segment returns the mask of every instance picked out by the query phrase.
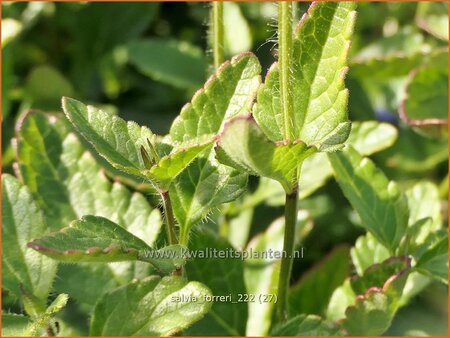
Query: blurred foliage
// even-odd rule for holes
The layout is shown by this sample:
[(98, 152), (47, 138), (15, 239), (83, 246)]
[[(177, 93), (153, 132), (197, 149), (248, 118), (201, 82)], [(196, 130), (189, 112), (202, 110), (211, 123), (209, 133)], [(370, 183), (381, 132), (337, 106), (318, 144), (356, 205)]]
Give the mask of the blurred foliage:
[[(206, 3), (100, 3), (2, 2), (2, 168), (4, 172), (12, 172), (15, 155), (11, 145), (15, 126), (21, 114), (30, 109), (60, 114), (61, 96), (70, 96), (120, 114), (124, 118), (148, 126), (157, 134), (167, 133), (173, 119), (211, 72), (207, 27), (210, 6)], [(358, 16), (346, 83), (350, 91), (349, 116), (352, 121), (378, 120), (389, 123), (397, 129), (398, 139), (388, 148), (370, 157), (404, 191), (419, 181), (430, 181), (438, 188), (443, 222), (447, 225), (448, 171), (448, 133), (447, 129), (448, 101), (448, 3), (385, 2), (381, 3), (362, 2), (358, 6)], [(343, 244), (352, 246), (363, 231), (358, 225), (362, 222), (352, 209), (335, 182), (323, 179), (313, 191), (301, 201), (301, 207), (313, 220), (314, 226), (302, 244), (308, 252), (303, 259), (294, 263), (293, 280), (300, 281), (296, 288), (308, 289), (307, 280), (315, 277), (311, 272), (299, 278), (333, 249)], [(270, 2), (254, 3), (230, 3), (225, 5), (226, 41), (225, 51), (228, 58), (241, 51), (252, 50), (258, 57), (265, 73), (276, 55), (276, 5)], [(263, 195), (256, 195), (260, 181), (251, 177), (248, 195), (210, 215), (205, 225), (216, 228), (234, 244), (245, 245), (257, 234), (262, 234), (283, 211), (278, 202), (270, 204), (274, 189)], [(435, 334), (447, 335), (447, 305), (440, 301), (447, 298), (447, 288), (433, 283), (401, 310), (387, 333), (391, 335)], [(87, 306), (70, 300), (68, 305), (58, 316), (63, 324), (61, 333), (87, 334)], [(412, 125), (398, 113), (402, 105), (413, 118), (428, 119), (439, 118), (445, 121), (436, 129), (426, 125)], [(3, 299), (3, 308), (20, 313), (16, 300), (7, 293)], [(325, 303), (305, 304), (320, 313)], [(308, 4), (299, 2), (297, 17), (301, 17)], [(10, 318), (20, 325), (21, 318)], [(242, 230), (236, 230), (235, 220)]]

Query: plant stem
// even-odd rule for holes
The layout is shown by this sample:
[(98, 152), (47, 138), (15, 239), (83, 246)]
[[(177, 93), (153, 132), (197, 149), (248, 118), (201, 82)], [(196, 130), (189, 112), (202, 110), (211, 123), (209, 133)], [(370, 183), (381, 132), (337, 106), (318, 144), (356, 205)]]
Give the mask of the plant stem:
[(292, 8), (290, 1), (279, 1), (278, 18), (278, 60), (280, 73), (279, 82), (281, 105), (283, 120), (283, 135), (284, 139), (291, 140), (294, 138), (292, 108), (293, 110), (293, 98), (292, 93), (291, 78), (290, 74), (292, 58), (291, 56), (293, 35), (292, 24)]
[(293, 192), (286, 194), (285, 211), (285, 226), (284, 237), (283, 252), (278, 287), (277, 317), (279, 321), (286, 321), (288, 313), (287, 309), (288, 303), (288, 291), (290, 283), (291, 272), (293, 263), (293, 259), (295, 238), (295, 234), (297, 219), (298, 195), (298, 189), (296, 188)]
[(223, 11), (223, 1), (212, 1), (211, 27), (212, 33), (211, 40), (213, 55), (214, 68), (216, 69), (223, 63), (224, 59), (224, 34)]
[(292, 4), (292, 21), (294, 24), (298, 22), (299, 20), (299, 2), (297, 1), (293, 1)]
[(177, 244), (178, 241), (176, 236), (175, 229), (175, 222), (171, 201), (170, 196), (168, 191), (163, 191), (165, 192), (161, 192), (161, 195), (163, 204), (164, 212), (166, 223), (166, 228), (168, 240), (170, 245)]

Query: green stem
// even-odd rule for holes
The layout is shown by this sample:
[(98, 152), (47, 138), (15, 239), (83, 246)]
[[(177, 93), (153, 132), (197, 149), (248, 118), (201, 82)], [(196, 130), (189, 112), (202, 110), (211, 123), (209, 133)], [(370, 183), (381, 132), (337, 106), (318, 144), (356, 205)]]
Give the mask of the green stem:
[(294, 139), (293, 122), (292, 118), (293, 101), (291, 81), (290, 70), (292, 69), (291, 65), (292, 59), (291, 55), (292, 51), (293, 30), (292, 29), (292, 10), (290, 1), (279, 1), (278, 20), (278, 60), (280, 73), (279, 82), (281, 105), (283, 120), (283, 135), (284, 139), (290, 140)]
[(298, 189), (296, 188), (293, 192), (286, 194), (285, 211), (285, 226), (283, 251), (278, 287), (277, 320), (284, 321), (287, 319), (288, 311), (288, 293), (293, 262), (294, 247), (295, 239), (295, 234), (297, 219), (298, 195)]
[(212, 33), (211, 40), (213, 55), (214, 68), (216, 69), (223, 63), (224, 59), (224, 34), (223, 11), (223, 1), (212, 1), (211, 27)]
[(298, 22), (299, 20), (299, 2), (297, 1), (293, 1), (292, 4), (292, 21), (294, 24)]
[(165, 192), (161, 192), (161, 195), (163, 204), (164, 212), (166, 223), (166, 228), (168, 240), (170, 245), (177, 244), (178, 241), (176, 236), (175, 229), (175, 220), (173, 212), (172, 205), (169, 193), (168, 191), (163, 191)]

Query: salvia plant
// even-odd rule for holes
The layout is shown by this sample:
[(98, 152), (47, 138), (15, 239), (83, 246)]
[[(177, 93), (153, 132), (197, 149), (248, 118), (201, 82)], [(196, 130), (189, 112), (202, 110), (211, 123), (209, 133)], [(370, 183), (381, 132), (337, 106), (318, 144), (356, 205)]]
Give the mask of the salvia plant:
[[(63, 114), (28, 111), (17, 120), (14, 142), (16, 175), (2, 174), (2, 287), (23, 309), (23, 314), (2, 311), (3, 335), (74, 335), (64, 311), (73, 299), (80, 305), (77, 311), (89, 313), (89, 334), (94, 336), (171, 335), (381, 335), (389, 329), (398, 310), (429, 284), (448, 282), (448, 237), (441, 213), (440, 192), (435, 184), (423, 181), (407, 187), (391, 182), (368, 156), (390, 147), (397, 138), (397, 129), (388, 123), (370, 121), (350, 123), (347, 112), (349, 93), (345, 81), (349, 66), (348, 58), (357, 14), (355, 2), (314, 2), (298, 22), (296, 17), (298, 3), (280, 1), (277, 8), (277, 59), (263, 76), (259, 59), (248, 51), (225, 61), (226, 33), (224, 2), (211, 3), (209, 41), (212, 53), (213, 74), (182, 109), (165, 136), (157, 135), (148, 127), (122, 119), (114, 112), (67, 97), (62, 97)], [(338, 247), (296, 284), (291, 284), (294, 256), (312, 229), (312, 215), (302, 207), (302, 201), (325, 183), (332, 175), (353, 209), (351, 219), (364, 230), (352, 248)], [(427, 88), (429, 71), (439, 80), (448, 75), (447, 52), (441, 51), (429, 55), (406, 81), (408, 89), (420, 98), (402, 102), (402, 118), (422, 134), (446, 134), (442, 120), (421, 116), (420, 108), (430, 100), (419, 88)], [(263, 201), (284, 207), (284, 216), (249, 241), (248, 217), (252, 218), (254, 208)], [(211, 257), (201, 260), (190, 255), (210, 249), (241, 252), (273, 250), (283, 254), (275, 259), (249, 257), (245, 260)], [(400, 71), (394, 56), (388, 61), (373, 59), (381, 73)], [(218, 213), (222, 237), (204, 220)], [(355, 72), (368, 72), (363, 53), (355, 63)], [(250, 191), (246, 186), (258, 176), (258, 187)], [(227, 236), (241, 226), (242, 237)]]

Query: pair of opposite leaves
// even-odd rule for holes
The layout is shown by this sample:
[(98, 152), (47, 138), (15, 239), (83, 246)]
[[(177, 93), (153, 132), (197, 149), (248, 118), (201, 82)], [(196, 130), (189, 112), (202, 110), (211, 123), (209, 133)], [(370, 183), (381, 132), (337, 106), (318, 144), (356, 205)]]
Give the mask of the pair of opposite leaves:
[[(260, 64), (253, 54), (247, 53), (236, 57), (230, 62), (224, 63), (218, 70), (194, 96), (191, 102), (185, 106), (171, 127), (170, 134), (162, 138), (156, 136), (147, 128), (139, 126), (133, 122), (126, 122), (118, 117), (68, 98), (63, 99), (64, 112), (75, 127), (114, 167), (127, 173), (151, 181), (159, 191), (167, 191), (175, 178), (201, 153), (216, 143), (216, 157), (222, 163), (247, 173), (274, 179), (280, 182), (288, 194), (297, 188), (300, 166), (305, 158), (317, 151), (333, 151), (340, 148), (349, 135), (350, 127), (346, 111), (348, 92), (345, 88), (344, 77), (347, 69), (346, 62), (355, 17), (354, 4), (350, 2), (328, 3), (313, 3), (298, 25), (293, 38), (292, 59), (290, 82), (292, 99), (291, 116), (286, 117), (282, 114), (279, 84), (280, 70), (277, 63), (273, 64), (268, 73), (264, 84), (260, 83)], [(286, 124), (291, 124), (291, 135), (287, 135), (283, 129)]]
[[(291, 117), (286, 122), (281, 111), (279, 84), (280, 71), (277, 62), (272, 66), (262, 86), (260, 76), (261, 68), (257, 58), (252, 53), (243, 54), (224, 64), (220, 68), (194, 96), (191, 102), (185, 106), (171, 127), (170, 134), (165, 137), (157, 137), (149, 129), (69, 98), (62, 99), (64, 112), (80, 134), (89, 141), (102, 156), (116, 168), (140, 179), (150, 180), (160, 192), (167, 191), (174, 180), (197, 157), (208, 150), (207, 161), (216, 162), (211, 147), (216, 142), (216, 155), (220, 162), (248, 173), (271, 178), (280, 182), (288, 194), (297, 188), (300, 168), (304, 159), (315, 152), (335, 150), (347, 139), (351, 124), (347, 121), (346, 106), (348, 93), (344, 85), (345, 66), (355, 15), (353, 3), (335, 3), (321, 2), (312, 5), (308, 12), (301, 20), (293, 38), (291, 92), (294, 97)], [(106, 246), (107, 252), (97, 252), (104, 244), (76, 252), (82, 254), (87, 250), (96, 262), (103, 253), (115, 252), (121, 259), (142, 259), (141, 253), (151, 249), (142, 244), (126, 252), (117, 252), (121, 246)], [(63, 241), (57, 241), (56, 253), (41, 248), (52, 248), (53, 240), (45, 245), (42, 238), (29, 245), (45, 254), (61, 257), (60, 253), (73, 249), (59, 246)], [(76, 232), (79, 224), (84, 230), (86, 223), (100, 223), (108, 231), (107, 220), (84, 218), (72, 224), (70, 232)], [(283, 127), (287, 122), (291, 123), (293, 139), (283, 136)], [(168, 262), (168, 267), (158, 261), (151, 263), (163, 270), (172, 270), (175, 262)], [(230, 175), (230, 170), (218, 170), (222, 167), (216, 163), (210, 167), (217, 168), (219, 175)], [(187, 234), (192, 222), (184, 224), (180, 223), (180, 231)], [(109, 236), (105, 233), (105, 240), (109, 243)], [(219, 203), (227, 199), (218, 198)], [(176, 266), (185, 262), (177, 262)]]

